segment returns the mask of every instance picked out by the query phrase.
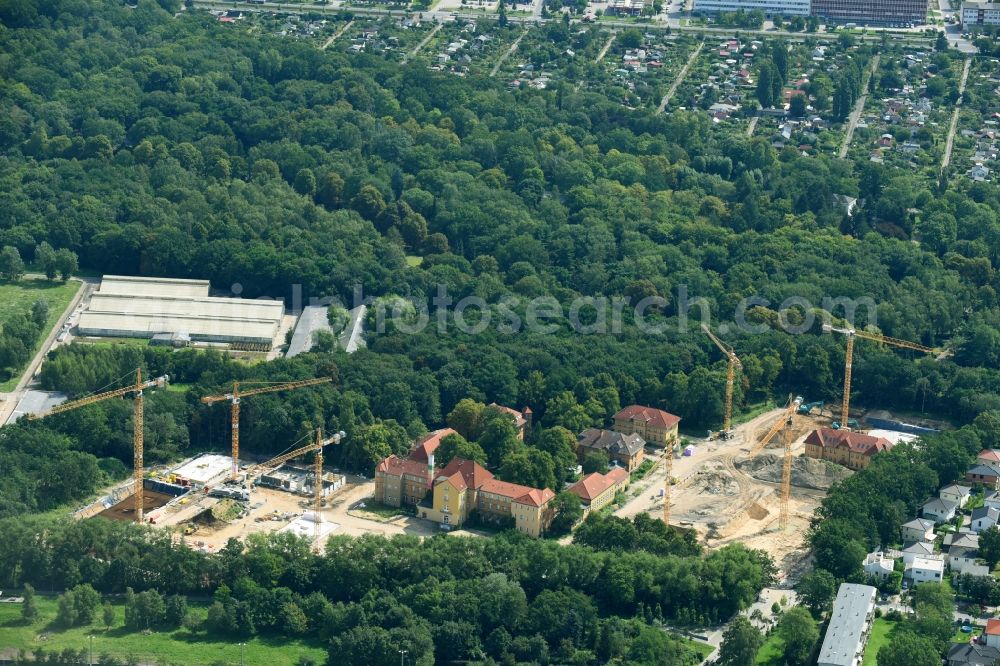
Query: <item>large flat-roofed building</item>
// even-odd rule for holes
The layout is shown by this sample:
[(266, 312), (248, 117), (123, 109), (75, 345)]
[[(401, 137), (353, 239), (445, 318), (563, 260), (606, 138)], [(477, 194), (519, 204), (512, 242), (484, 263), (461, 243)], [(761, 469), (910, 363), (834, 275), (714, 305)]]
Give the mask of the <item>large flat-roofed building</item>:
[(840, 586), (817, 662), (818, 666), (859, 666), (863, 659), (864, 651), (869, 635), (874, 612), (876, 591), (874, 587), (865, 585), (844, 583)]
[(700, 12), (728, 12), (760, 10), (766, 14), (793, 15), (808, 15), (810, 11), (810, 0), (694, 0), (693, 10)]
[(93, 294), (86, 310), (80, 317), (78, 333), (85, 336), (153, 338), (164, 333), (203, 342), (240, 342), (271, 346), (276, 335), (284, 312), (284, 304), (279, 301), (210, 297), (208, 281), (120, 276), (105, 276), (97, 292)]
[(1000, 3), (984, 2), (964, 2), (961, 6), (961, 24), (966, 30), (980, 28), (984, 26), (1000, 26)]
[(903, 24), (908, 23), (925, 24), (928, 11), (928, 0), (873, 0), (869, 2), (862, 2), (858, 0), (812, 0), (812, 13), (830, 22), (845, 22), (881, 24)]

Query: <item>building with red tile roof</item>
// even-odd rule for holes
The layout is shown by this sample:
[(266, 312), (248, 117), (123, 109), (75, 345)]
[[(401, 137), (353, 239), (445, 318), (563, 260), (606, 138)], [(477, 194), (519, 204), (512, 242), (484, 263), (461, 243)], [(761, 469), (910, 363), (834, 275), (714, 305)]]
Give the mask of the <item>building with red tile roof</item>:
[(638, 405), (631, 405), (619, 411), (613, 418), (614, 423), (613, 430), (625, 434), (637, 434), (650, 444), (663, 447), (677, 441), (680, 417), (659, 409)]
[(599, 509), (611, 502), (618, 491), (626, 488), (630, 479), (629, 473), (621, 467), (615, 467), (606, 474), (595, 472), (585, 477), (567, 489), (580, 498), (586, 512)]
[(452, 527), (459, 527), (467, 521), (472, 511), (476, 511), (482, 519), (496, 521), (513, 520), (517, 530), (533, 536), (539, 536), (548, 528), (554, 515), (550, 504), (556, 493), (549, 489), (539, 489), (499, 480), (481, 466), (473, 461), (456, 458), (434, 476), (432, 497), (418, 506), (418, 516)]
[(499, 410), (512, 416), (514, 420), (518, 438), (523, 441), (525, 436), (525, 432), (531, 428), (532, 411), (529, 407), (525, 407), (522, 411), (518, 411), (512, 408), (493, 402), (488, 405), (488, 407)]
[(812, 432), (805, 440), (805, 456), (832, 461), (855, 470), (861, 469), (868, 466), (875, 455), (893, 449), (893, 443), (884, 438), (846, 430), (837, 430), (830, 428), (820, 428)]
[(429, 433), (417, 440), (409, 455), (410, 459), (427, 463), (436, 450), (440, 445), (442, 439), (447, 436), (453, 434), (457, 434), (457, 432), (451, 428), (443, 428)]
[(426, 461), (404, 459), (392, 455), (380, 461), (375, 470), (375, 499), (380, 503), (390, 506), (416, 505), (424, 498), (431, 484), (433, 469)]
[(1000, 449), (983, 449), (977, 456), (978, 461), (989, 464), (1000, 464)]

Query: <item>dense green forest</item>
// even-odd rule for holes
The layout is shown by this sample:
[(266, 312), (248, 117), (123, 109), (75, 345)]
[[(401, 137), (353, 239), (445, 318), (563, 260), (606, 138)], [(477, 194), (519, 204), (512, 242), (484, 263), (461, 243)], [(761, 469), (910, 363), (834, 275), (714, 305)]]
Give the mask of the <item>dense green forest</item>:
[[(305, 299), (335, 297), (350, 305), (357, 285), (369, 296), (401, 295), (425, 303), (443, 286), (451, 297), (480, 296), (499, 322), (505, 309), (524, 317), (527, 300), (550, 296), (565, 306), (579, 296), (661, 297), (642, 328), (628, 307), (618, 332), (586, 335), (557, 319), (553, 331), (510, 331), (494, 324), (472, 334), (452, 325), (409, 334), (390, 324), (358, 355), (322, 354), (252, 369), (211, 354), (63, 349), (44, 368), (43, 385), (77, 394), (105, 386), (139, 364), (197, 386), (186, 398), (167, 394), (151, 400), (152, 460), (221, 445), (227, 436), (224, 410), (199, 407), (195, 398), (235, 378), (335, 376), (333, 387), (247, 403), (247, 451), (280, 451), (310, 424), (372, 433), (343, 464), (362, 470), (376, 454), (439, 424), (463, 398), (533, 408), (542, 427), (580, 428), (604, 423), (620, 406), (635, 402), (666, 407), (696, 433), (720, 423), (724, 362), (692, 322), (679, 327), (687, 299), (704, 298), (715, 323), (733, 319), (742, 298), (766, 299), (751, 315), (766, 323), (786, 297), (801, 297), (818, 310), (826, 297), (872, 298), (882, 333), (954, 349), (954, 357), (941, 361), (860, 344), (855, 364), (855, 403), (933, 413), (963, 423), (1000, 404), (1000, 313), (996, 300), (1000, 197), (993, 183), (941, 182), (928, 175), (775, 149), (765, 140), (716, 131), (703, 113), (629, 111), (602, 95), (570, 89), (510, 91), (489, 79), (459, 79), (365, 55), (350, 58), (290, 40), (247, 36), (194, 11), (174, 17), (172, 2), (141, 1), (137, 8), (69, 1), (4, 5), (6, 27), (0, 33), (0, 149), (0, 245), (15, 247), (28, 262), (42, 243), (79, 254), (81, 265), (94, 271), (211, 278), (217, 288), (239, 284), (245, 296), (290, 297), (298, 284)], [(793, 392), (814, 400), (838, 395), (844, 341), (821, 333), (818, 321), (802, 335), (730, 329), (728, 337), (745, 363), (735, 400), (740, 406)], [(49, 438), (49, 446), (129, 462), (125, 405), (112, 403), (50, 423), (70, 438)], [(863, 197), (861, 210), (849, 218), (833, 194)], [(18, 431), (6, 433), (8, 456), (30, 449)], [(423, 257), (418, 267), (405, 262), (406, 253)], [(876, 317), (861, 307), (859, 326)], [(790, 321), (809, 312), (793, 308)]]
[[(459, 78), (361, 53), (349, 57), (299, 41), (242, 33), (170, 0), (140, 0), (135, 8), (107, 1), (0, 1), (0, 245), (37, 264), (36, 248), (74, 254), (89, 272), (203, 278), (247, 296), (353, 301), (356, 287), (388, 304), (400, 296), (425, 304), (443, 287), (452, 298), (481, 297), (494, 321), (525, 320), (529, 301), (545, 298), (565, 309), (579, 297), (660, 298), (642, 326), (630, 306), (613, 332), (586, 334), (558, 318), (551, 329), (461, 331), (452, 321), (414, 333), (372, 315), (367, 349), (348, 355), (337, 350), (252, 366), (215, 352), (73, 345), (56, 350), (42, 368), (42, 387), (80, 395), (116, 383), (141, 366), (149, 377), (167, 373), (187, 390), (151, 392), (146, 404), (146, 454), (154, 464), (228, 444), (228, 411), (198, 401), (235, 380), (333, 377), (333, 383), (279, 396), (261, 396), (243, 404), (242, 448), (261, 455), (282, 450), (317, 426), (349, 433), (331, 462), (362, 473), (430, 428), (442, 426), (464, 399), (534, 410), (533, 461), (549, 456), (549, 466), (524, 466), (523, 446), (500, 424), (449, 446), (477, 452), (508, 477), (560, 480), (568, 435), (599, 424), (631, 402), (664, 407), (699, 434), (721, 423), (725, 363), (696, 325), (706, 311), (715, 325), (730, 324), (750, 297), (752, 330), (729, 326), (725, 336), (744, 362), (734, 401), (739, 408), (796, 393), (810, 400), (839, 397), (844, 340), (822, 333), (819, 318), (796, 336), (776, 329), (777, 309), (790, 296), (805, 299), (786, 315), (795, 324), (824, 307), (824, 298), (872, 299), (855, 323), (952, 352), (939, 360), (859, 342), (854, 364), (855, 403), (935, 415), (965, 427), (928, 440), (923, 448), (900, 447), (832, 490), (812, 529), (818, 565), (832, 579), (855, 579), (863, 552), (887, 542), (937, 484), (955, 479), (980, 446), (996, 445), (1000, 404), (1000, 190), (994, 185), (772, 148), (770, 141), (717, 130), (703, 111), (630, 110), (608, 96), (562, 84), (546, 90), (514, 89), (482, 77)], [(214, 594), (209, 630), (235, 636), (289, 632), (315, 635), (352, 663), (392, 663), (404, 643), (417, 664), (440, 658), (582, 663), (619, 657), (631, 663), (688, 663), (687, 648), (645, 622), (660, 619), (691, 625), (723, 620), (753, 600), (774, 571), (761, 555), (734, 545), (705, 556), (687, 536), (642, 522), (590, 519), (567, 547), (504, 535), (492, 540), (335, 538), (323, 558), (278, 537), (206, 556), (129, 526), (13, 518), (80, 500), (125, 472), (132, 459), (129, 402), (110, 401), (38, 422), (22, 422), (0, 429), (1, 582), (56, 590), (87, 584), (106, 594), (154, 588), (165, 594)], [(558, 43), (594, 39), (560, 23), (549, 27)], [(835, 194), (864, 200), (851, 217)], [(23, 327), (6, 337), (35, 339), (39, 331)]]
[(168, 534), (109, 521), (6, 520), (0, 521), (5, 538), (0, 548), (0, 579), (4, 586), (30, 584), (39, 589), (72, 589), (67, 596), (124, 593), (134, 606), (134, 629), (181, 623), (183, 612), (169, 619), (170, 594), (212, 594), (214, 601), (203, 624), (188, 628), (241, 639), (255, 635), (309, 636), (330, 646), (331, 663), (390, 665), (398, 663), (398, 649), (409, 649), (409, 662), (424, 666), (465, 659), (539, 663), (603, 663), (616, 658), (635, 664), (696, 664), (698, 654), (678, 640), (646, 623), (665, 620), (683, 625), (714, 622), (748, 606), (775, 575), (767, 556), (735, 544), (708, 555), (635, 552), (556, 544), (509, 532), (492, 539), (437, 537), (425, 540), (414, 537), (332, 537), (323, 556), (312, 554), (307, 543), (292, 535), (254, 535), (244, 544), (234, 540), (218, 554), (208, 555), (172, 543)]

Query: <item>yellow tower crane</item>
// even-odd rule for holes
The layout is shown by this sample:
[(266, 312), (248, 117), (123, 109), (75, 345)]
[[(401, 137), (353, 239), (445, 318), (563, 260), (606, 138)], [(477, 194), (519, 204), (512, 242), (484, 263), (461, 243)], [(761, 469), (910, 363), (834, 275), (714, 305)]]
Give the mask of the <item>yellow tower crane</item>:
[(824, 323), (823, 330), (827, 332), (841, 333), (847, 337), (847, 344), (845, 356), (845, 366), (841, 413), (841, 420), (834, 424), (835, 428), (849, 429), (850, 424), (849, 413), (854, 341), (855, 336), (897, 347), (935, 354), (942, 353), (943, 350), (929, 347), (908, 341), (893, 338), (876, 333), (872, 333), (852, 328), (838, 328)]
[(788, 506), (791, 485), (792, 439), (789, 427), (792, 423), (795, 413), (804, 400), (801, 396), (793, 399), (789, 395), (789, 403), (781, 417), (775, 423), (765, 436), (752, 448), (748, 456), (751, 460), (761, 452), (779, 431), (785, 430), (782, 473), (782, 479), (779, 510), (779, 529), (784, 530), (788, 522), (789, 510)]
[(313, 498), (314, 512), (314, 541), (318, 542), (320, 530), (322, 500), (323, 466), (324, 462), (323, 453), (324, 447), (331, 444), (339, 444), (346, 435), (343, 430), (328, 438), (324, 438), (322, 428), (315, 431), (315, 440), (309, 444), (280, 455), (267, 461), (249, 467), (246, 471), (246, 481), (248, 489), (254, 479), (268, 471), (276, 468), (288, 461), (310, 452), (315, 452), (314, 465), (314, 494)]
[(701, 328), (712, 341), (726, 357), (728, 361), (725, 400), (725, 407), (723, 428), (719, 434), (722, 440), (729, 440), (734, 436), (731, 427), (733, 393), (735, 374), (737, 369), (742, 370), (742, 365), (732, 348), (726, 345), (714, 335), (706, 324), (702, 324)]
[(134, 478), (134, 506), (136, 522), (142, 523), (144, 502), (143, 469), (144, 442), (143, 438), (144, 416), (144, 406), (143, 393), (144, 389), (164, 386), (170, 378), (166, 375), (150, 380), (143, 380), (141, 368), (137, 368), (135, 374), (135, 383), (126, 387), (96, 394), (61, 404), (44, 413), (28, 416), (32, 420), (72, 410), (108, 399), (133, 394)]
[(670, 523), (671, 503), (672, 471), (674, 451), (674, 445), (670, 442), (665, 449), (665, 458), (664, 462), (665, 470), (665, 476), (663, 500), (663, 522), (668, 528)]
[(241, 392), (241, 382), (233, 381), (233, 391), (227, 394), (204, 397), (200, 400), (205, 404), (213, 404), (223, 401), (229, 401), (231, 405), (231, 453), (232, 457), (231, 470), (231, 479), (235, 480), (238, 475), (240, 403), (242, 398), (262, 394), (311, 386), (331, 382), (330, 377), (279, 383), (259, 382), (244, 382), (243, 385), (249, 384), (254, 385), (267, 384)]

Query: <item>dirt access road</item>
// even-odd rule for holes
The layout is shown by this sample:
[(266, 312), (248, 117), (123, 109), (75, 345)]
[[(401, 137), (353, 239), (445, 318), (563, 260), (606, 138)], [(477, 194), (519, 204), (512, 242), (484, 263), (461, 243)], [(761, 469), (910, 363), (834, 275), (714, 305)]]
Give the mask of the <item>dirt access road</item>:
[[(768, 552), (779, 567), (783, 578), (796, 576), (807, 550), (804, 539), (810, 517), (826, 493), (793, 486), (789, 504), (789, 526), (784, 532), (777, 529), (780, 510), (780, 484), (760, 480), (739, 469), (738, 464), (747, 457), (753, 441), (758, 441), (784, 412), (775, 408), (735, 428), (735, 437), (728, 441), (691, 440), (695, 447), (694, 456), (674, 459), (673, 476), (677, 482), (671, 489), (671, 523), (694, 528), (707, 548), (718, 548), (735, 541)], [(665, 475), (661, 456), (654, 472), (629, 490), (630, 500), (615, 512), (620, 517), (630, 518), (644, 511), (657, 519), (662, 516), (663, 502), (660, 492), (664, 484)], [(826, 424), (818, 417), (796, 416), (792, 431), (794, 456), (801, 455), (804, 437), (814, 428)], [(783, 442), (780, 433), (763, 452), (780, 453)]]

